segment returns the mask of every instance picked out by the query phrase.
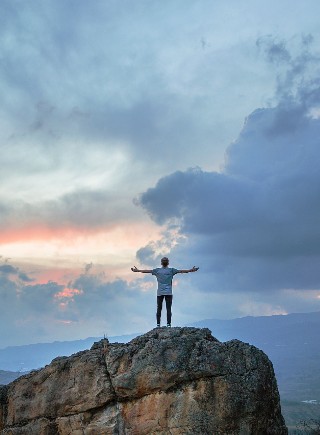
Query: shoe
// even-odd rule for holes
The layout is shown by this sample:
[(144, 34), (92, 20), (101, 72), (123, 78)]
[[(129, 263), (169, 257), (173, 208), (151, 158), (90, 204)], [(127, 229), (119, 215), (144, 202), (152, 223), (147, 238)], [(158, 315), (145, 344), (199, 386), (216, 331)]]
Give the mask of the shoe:
[(168, 323), (167, 326), (169, 328), (171, 328), (171, 324)]
[(157, 328), (160, 328), (160, 323), (158, 323), (157, 326)]

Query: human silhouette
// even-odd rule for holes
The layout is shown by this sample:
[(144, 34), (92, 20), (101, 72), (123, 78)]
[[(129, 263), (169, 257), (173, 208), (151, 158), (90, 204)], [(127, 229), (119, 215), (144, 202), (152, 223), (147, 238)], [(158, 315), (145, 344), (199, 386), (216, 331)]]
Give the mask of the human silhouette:
[(140, 270), (135, 266), (130, 269), (134, 272), (146, 273), (150, 273), (156, 277), (158, 282), (157, 297), (157, 311), (156, 315), (157, 323), (157, 327), (160, 327), (161, 323), (161, 314), (163, 302), (164, 298), (166, 303), (167, 317), (167, 327), (171, 327), (172, 311), (171, 309), (173, 296), (172, 293), (172, 282), (173, 276), (179, 273), (184, 273), (195, 272), (200, 268), (195, 266), (191, 269), (185, 270), (180, 270), (173, 268), (168, 267), (169, 265), (169, 260), (166, 256), (161, 259), (161, 268), (157, 268), (152, 270)]

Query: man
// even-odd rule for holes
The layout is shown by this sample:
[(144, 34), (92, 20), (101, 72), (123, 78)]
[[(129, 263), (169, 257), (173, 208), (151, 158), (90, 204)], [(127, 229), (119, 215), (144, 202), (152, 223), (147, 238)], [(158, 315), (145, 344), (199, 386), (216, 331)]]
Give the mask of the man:
[(161, 260), (162, 267), (151, 270), (140, 270), (135, 266), (130, 269), (134, 272), (146, 273), (150, 273), (156, 276), (158, 282), (157, 297), (157, 311), (156, 315), (157, 321), (157, 327), (160, 327), (162, 306), (164, 298), (166, 302), (167, 318), (167, 327), (171, 327), (171, 322), (172, 314), (171, 310), (173, 294), (172, 296), (172, 282), (173, 276), (179, 273), (183, 273), (196, 272), (199, 268), (194, 266), (192, 269), (186, 270), (178, 270), (174, 268), (169, 268), (169, 260), (167, 257), (163, 257)]

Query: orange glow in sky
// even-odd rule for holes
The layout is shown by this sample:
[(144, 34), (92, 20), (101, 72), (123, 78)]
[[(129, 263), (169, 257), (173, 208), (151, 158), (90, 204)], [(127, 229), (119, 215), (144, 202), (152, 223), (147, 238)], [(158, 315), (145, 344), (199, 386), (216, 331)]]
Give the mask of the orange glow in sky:
[(57, 293), (56, 293), (54, 297), (57, 299), (72, 298), (73, 298), (74, 295), (78, 295), (83, 293), (83, 291), (78, 289), (68, 288), (66, 287), (61, 291)]
[(67, 285), (71, 281), (83, 271), (86, 264), (93, 263), (96, 273), (105, 273), (108, 280), (120, 277), (129, 280), (133, 278), (130, 269), (132, 265), (137, 263), (136, 257), (136, 251), (150, 241), (160, 239), (162, 230), (148, 219), (144, 223), (133, 223), (114, 225), (104, 229), (54, 228), (56, 229), (31, 227), (17, 230), (8, 230), (1, 234), (0, 248), (2, 253), (34, 279), (34, 283), (44, 283), (52, 281)]

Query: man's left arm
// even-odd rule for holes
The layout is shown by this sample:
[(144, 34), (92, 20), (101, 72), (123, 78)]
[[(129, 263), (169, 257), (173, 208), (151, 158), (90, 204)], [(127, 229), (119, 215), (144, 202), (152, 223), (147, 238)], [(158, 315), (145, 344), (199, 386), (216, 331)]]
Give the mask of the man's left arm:
[(192, 266), (194, 267), (192, 269), (188, 269), (178, 270), (177, 273), (187, 273), (194, 272), (198, 271), (199, 267)]

